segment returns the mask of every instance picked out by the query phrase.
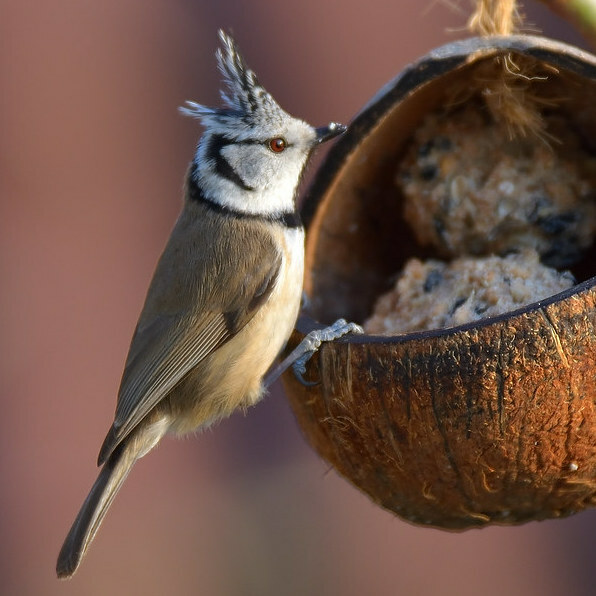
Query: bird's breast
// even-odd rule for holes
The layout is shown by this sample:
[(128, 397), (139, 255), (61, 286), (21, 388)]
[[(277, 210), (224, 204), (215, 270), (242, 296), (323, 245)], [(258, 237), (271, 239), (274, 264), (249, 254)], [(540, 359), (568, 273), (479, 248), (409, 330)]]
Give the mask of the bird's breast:
[(304, 233), (302, 229), (285, 229), (277, 237), (283, 258), (280, 272), (277, 283), (268, 300), (242, 333), (246, 338), (246, 349), (239, 360), (239, 366), (243, 371), (254, 370), (254, 390), (246, 393), (247, 406), (260, 398), (262, 379), (286, 343), (294, 327), (299, 311), (302, 293), (304, 269)]

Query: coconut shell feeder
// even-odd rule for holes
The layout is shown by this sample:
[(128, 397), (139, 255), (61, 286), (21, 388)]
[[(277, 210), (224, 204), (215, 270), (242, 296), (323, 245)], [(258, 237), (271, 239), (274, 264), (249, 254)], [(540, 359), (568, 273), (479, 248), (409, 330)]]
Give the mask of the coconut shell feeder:
[[(303, 386), (288, 372), (283, 377), (286, 392), (303, 433), (320, 456), (379, 505), (414, 523), (459, 530), (491, 524), (510, 524), (569, 515), (596, 503), (596, 248), (588, 247), (571, 269), (578, 282), (570, 288), (507, 313), (448, 328), (388, 335), (351, 335), (324, 345), (308, 364), (306, 378), (316, 385)], [(428, 254), (429, 248), (421, 245), (403, 217), (403, 197), (394, 180), (410, 141), (428, 114), (454, 102), (453, 89), (459, 90), (457, 102), (474, 101), (503, 56), (522, 61), (542, 74), (529, 82), (528, 93), (580, 135), (588, 155), (596, 156), (596, 56), (543, 37), (516, 35), (467, 39), (438, 48), (401, 72), (365, 106), (328, 154), (308, 192), (303, 209), (307, 233), (305, 290), (311, 301), (300, 318), (288, 348), (292, 349), (308, 332), (342, 317), (360, 323), (370, 315), (377, 297), (393, 285), (396, 272), (413, 256)], [(596, 186), (590, 190), (596, 202)]]

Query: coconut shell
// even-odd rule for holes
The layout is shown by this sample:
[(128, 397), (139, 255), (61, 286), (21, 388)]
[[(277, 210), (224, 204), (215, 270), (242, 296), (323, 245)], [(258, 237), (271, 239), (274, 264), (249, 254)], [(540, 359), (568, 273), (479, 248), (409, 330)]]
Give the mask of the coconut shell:
[[(389, 337), (352, 335), (324, 345), (308, 364), (306, 378), (318, 384), (305, 387), (289, 371), (282, 379), (297, 420), (309, 442), (339, 473), (383, 507), (412, 522), (450, 529), (462, 529), (494, 523), (507, 524), (567, 515), (595, 504), (596, 498), (596, 252), (591, 250), (573, 272), (583, 282), (564, 292), (505, 315), (458, 327)], [(308, 193), (303, 208), (307, 237), (305, 288), (311, 302), (300, 318), (287, 349), (291, 349), (310, 331), (342, 317), (361, 323), (370, 313), (376, 297), (393, 285), (395, 272), (411, 257), (422, 254), (402, 217), (402, 199), (392, 180), (409, 138), (426, 114), (451, 98), (453, 91), (491, 72), (497, 55), (525, 56), (550, 73), (548, 78), (533, 85), (532, 92), (553, 103), (588, 140), (596, 138), (596, 57), (564, 44), (532, 35), (489, 38), (474, 38), (440, 47), (401, 72), (368, 103), (327, 155)]]

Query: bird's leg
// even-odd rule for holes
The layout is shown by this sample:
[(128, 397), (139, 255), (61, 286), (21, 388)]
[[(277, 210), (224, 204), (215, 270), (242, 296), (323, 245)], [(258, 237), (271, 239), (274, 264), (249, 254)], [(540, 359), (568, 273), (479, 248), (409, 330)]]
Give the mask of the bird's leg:
[(359, 334), (363, 333), (363, 328), (356, 324), (340, 318), (331, 325), (327, 327), (309, 332), (296, 348), (272, 371), (267, 375), (264, 382), (265, 386), (269, 386), (284, 372), (291, 366), (297, 379), (305, 386), (312, 386), (318, 384), (315, 382), (310, 382), (305, 380), (303, 375), (306, 371), (306, 363), (319, 348), (323, 342), (333, 341), (349, 333), (355, 333)]

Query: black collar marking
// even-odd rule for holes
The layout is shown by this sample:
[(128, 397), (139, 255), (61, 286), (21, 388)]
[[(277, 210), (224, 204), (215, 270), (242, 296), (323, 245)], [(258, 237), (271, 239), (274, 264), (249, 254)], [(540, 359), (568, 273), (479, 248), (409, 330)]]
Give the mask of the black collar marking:
[(301, 228), (303, 225), (299, 213), (295, 211), (291, 211), (268, 215), (264, 214), (242, 212), (220, 204), (205, 196), (197, 184), (195, 178), (197, 165), (193, 163), (190, 170), (188, 180), (188, 194), (189, 200), (199, 202), (215, 212), (240, 219), (245, 218), (277, 223), (289, 228)]

